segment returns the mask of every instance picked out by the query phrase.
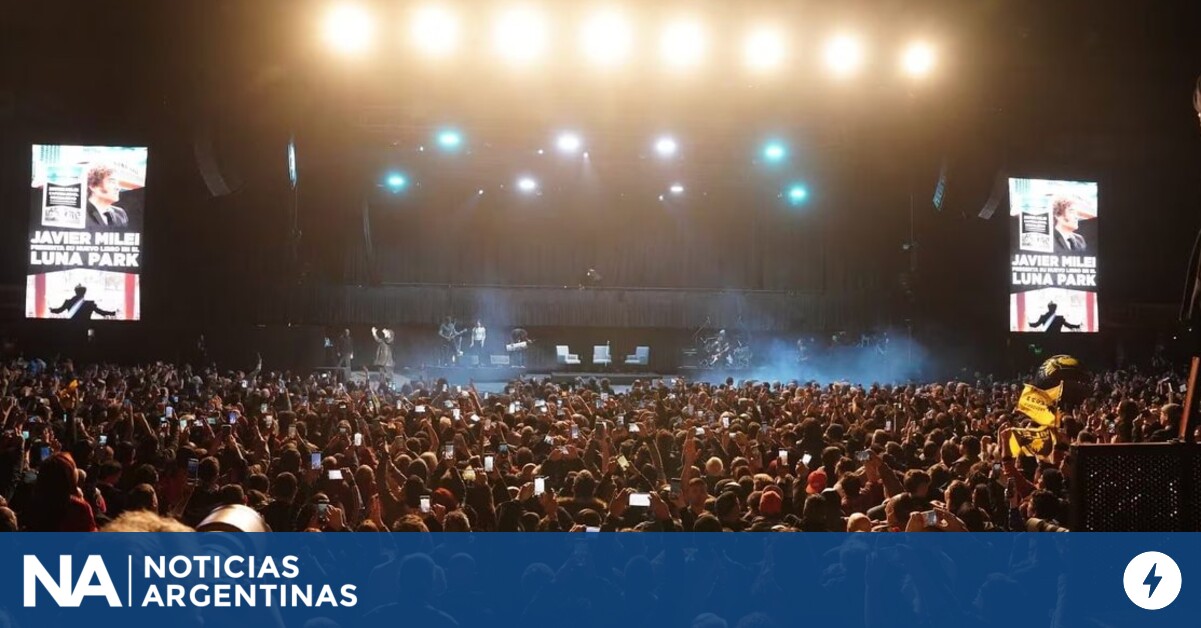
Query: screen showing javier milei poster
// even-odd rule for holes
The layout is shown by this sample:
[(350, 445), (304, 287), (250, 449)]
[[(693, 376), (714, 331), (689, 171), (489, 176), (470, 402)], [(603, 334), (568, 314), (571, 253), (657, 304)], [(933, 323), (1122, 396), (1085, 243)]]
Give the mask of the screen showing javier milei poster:
[(140, 320), (140, 275), (148, 149), (143, 147), (32, 145), (31, 216), (29, 234), (29, 262), (25, 307), (27, 318), (87, 320), (92, 319)]
[(1082, 182), (1010, 178), (1009, 183), (1010, 209), (1010, 331), (1044, 333), (1099, 332), (1098, 277), (1098, 187), (1096, 182)]

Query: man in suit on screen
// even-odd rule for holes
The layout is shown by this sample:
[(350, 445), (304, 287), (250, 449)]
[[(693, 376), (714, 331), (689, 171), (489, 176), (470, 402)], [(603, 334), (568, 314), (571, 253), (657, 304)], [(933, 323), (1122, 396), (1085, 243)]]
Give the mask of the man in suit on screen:
[(118, 312), (101, 309), (94, 301), (85, 299), (87, 288), (79, 284), (74, 290), (74, 296), (66, 300), (58, 307), (50, 308), (50, 312), (57, 314), (67, 312), (67, 318), (78, 321), (92, 319), (94, 313), (106, 317), (114, 317)]
[(98, 231), (124, 229), (128, 227), (129, 221), (127, 212), (114, 204), (119, 200), (121, 185), (112, 167), (102, 164), (95, 164), (88, 170), (86, 180), (88, 192), (86, 227), (89, 231)]
[(1060, 254), (1065, 253), (1082, 253), (1087, 251), (1087, 243), (1084, 237), (1078, 233), (1079, 224), (1081, 217), (1075, 199), (1060, 197), (1052, 201), (1052, 215), (1054, 222), (1054, 228), (1055, 252)]
[(1049, 302), (1047, 311), (1036, 321), (1029, 323), (1032, 328), (1040, 328), (1043, 324), (1048, 323), (1046, 330), (1047, 333), (1061, 333), (1065, 327), (1071, 330), (1076, 330), (1080, 329), (1081, 325), (1068, 323), (1064, 316), (1057, 314), (1058, 305), (1054, 302)]

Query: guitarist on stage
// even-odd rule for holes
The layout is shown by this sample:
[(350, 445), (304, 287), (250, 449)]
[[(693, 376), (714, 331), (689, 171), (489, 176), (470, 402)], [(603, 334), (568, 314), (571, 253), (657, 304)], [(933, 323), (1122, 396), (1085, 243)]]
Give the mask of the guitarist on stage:
[(471, 330), (468, 329), (458, 330), (456, 320), (451, 316), (446, 316), (439, 328), (438, 334), (444, 340), (443, 357), (443, 364), (446, 366), (452, 366), (457, 364), (458, 357), (462, 355), (461, 344), (462, 343), (461, 336)]

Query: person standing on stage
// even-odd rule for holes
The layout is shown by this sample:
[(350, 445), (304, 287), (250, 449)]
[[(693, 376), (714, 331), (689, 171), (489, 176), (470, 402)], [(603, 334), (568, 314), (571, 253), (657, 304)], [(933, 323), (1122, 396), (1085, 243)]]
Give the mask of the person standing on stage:
[(480, 367), (484, 365), (486, 356), (485, 345), (487, 333), (486, 328), (480, 319), (477, 319), (471, 333), (471, 341), (470, 348), (478, 357)]
[(342, 333), (336, 341), (335, 350), (338, 360), (337, 367), (342, 371), (343, 381), (349, 381), (353, 356), (353, 342), (349, 329), (344, 329)]
[(438, 334), (444, 340), (443, 353), (443, 366), (452, 366), (456, 364), (460, 351), (461, 342), (460, 337), (462, 333), (457, 327), (455, 319), (451, 316), (446, 316), (439, 328)]
[(522, 367), (526, 366), (525, 353), (528, 348), (529, 338), (528, 332), (522, 328), (514, 328), (511, 333), (511, 340), (513, 345), (525, 344), (519, 347), (515, 347), (512, 352), (512, 358), (511, 362), (513, 366)]
[(391, 346), (394, 340), (394, 334), (392, 330), (386, 328), (379, 330), (372, 326), (372, 335), (377, 343), (377, 350), (375, 360), (375, 365), (381, 374), (382, 379), (381, 383), (390, 383), (393, 377), (394, 361)]

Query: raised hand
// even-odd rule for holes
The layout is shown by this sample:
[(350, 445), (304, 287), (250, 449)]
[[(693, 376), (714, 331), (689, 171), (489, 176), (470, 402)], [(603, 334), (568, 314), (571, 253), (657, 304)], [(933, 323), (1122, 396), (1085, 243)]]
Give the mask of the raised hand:
[(545, 514), (549, 516), (554, 516), (558, 510), (558, 504), (556, 496), (554, 492), (548, 489), (539, 497), (539, 502), (542, 507)]
[[(686, 437), (683, 447), (683, 455), (684, 465), (688, 466), (695, 462), (699, 453), (699, 449), (691, 431)], [(723, 444), (728, 438), (728, 432), (723, 437)]]
[(327, 510), (328, 526), (331, 530), (341, 530), (345, 528), (344, 513), (342, 509), (332, 505), (330, 505)]
[(657, 521), (671, 520), (670, 510), (667, 503), (664, 502), (659, 495), (658, 492), (652, 491), (649, 495), (652, 514)]
[(611, 518), (620, 519), (628, 508), (630, 495), (633, 491), (629, 488), (625, 488), (610, 502), (609, 511)]

